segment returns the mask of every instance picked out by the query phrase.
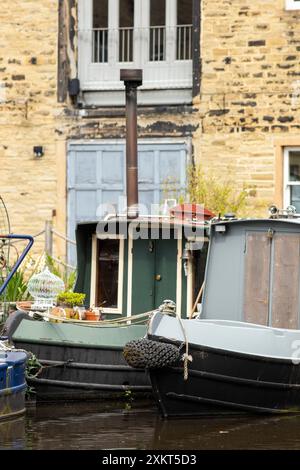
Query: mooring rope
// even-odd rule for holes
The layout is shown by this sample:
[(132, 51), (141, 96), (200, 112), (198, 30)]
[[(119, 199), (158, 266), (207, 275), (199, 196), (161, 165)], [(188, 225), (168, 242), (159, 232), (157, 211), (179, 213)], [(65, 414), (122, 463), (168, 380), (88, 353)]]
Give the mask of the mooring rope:
[[(53, 320), (57, 322), (64, 323), (70, 323), (79, 325), (84, 326), (100, 327), (117, 326), (133, 321), (135, 322), (134, 324), (145, 322), (141, 320), (150, 317), (153, 313), (153, 311), (146, 312), (136, 315), (109, 320), (94, 321), (88, 320), (84, 320), (70, 319), (53, 315), (49, 313), (42, 312), (38, 311), (30, 312), (30, 313), (38, 315), (44, 319)], [(139, 320), (137, 323), (135, 320)]]
[(189, 353), (189, 344), (185, 328), (183, 322), (181, 318), (176, 312), (176, 305), (173, 301), (169, 300), (165, 300), (158, 310), (163, 314), (169, 315), (177, 318), (179, 322), (184, 336), (185, 348), (185, 352), (182, 357), (182, 358), (184, 365), (184, 380), (188, 380), (188, 363), (193, 361), (192, 357)]
[(184, 364), (184, 380), (186, 381), (188, 378), (188, 363), (193, 361), (193, 359), (191, 355), (189, 353), (189, 344), (185, 328), (182, 320), (180, 316), (178, 315), (176, 315), (177, 319), (178, 319), (184, 336), (185, 346), (185, 352), (182, 357)]

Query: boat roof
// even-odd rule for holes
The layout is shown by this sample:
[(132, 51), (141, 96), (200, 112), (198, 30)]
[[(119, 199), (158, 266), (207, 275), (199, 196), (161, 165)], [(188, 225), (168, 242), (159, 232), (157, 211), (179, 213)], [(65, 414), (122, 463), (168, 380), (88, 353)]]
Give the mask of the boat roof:
[(232, 219), (228, 219), (224, 218), (220, 219), (214, 219), (211, 221), (211, 225), (220, 225), (227, 224), (229, 225), (234, 224), (238, 224), (261, 223), (270, 224), (270, 222), (281, 223), (283, 223), (300, 224), (300, 217), (295, 217), (291, 218), (285, 217), (280, 217), (276, 218), (271, 217), (267, 218), (250, 218)]
[(204, 227), (208, 226), (209, 222), (204, 220), (186, 219), (180, 219), (175, 217), (169, 216), (141, 216), (134, 219), (130, 219), (126, 216), (114, 216), (114, 217), (97, 220), (85, 221), (80, 221), (77, 223), (77, 227), (89, 225), (94, 225), (108, 223), (123, 223), (130, 224), (128, 223), (143, 224), (156, 224), (162, 225), (180, 226), (193, 226)]

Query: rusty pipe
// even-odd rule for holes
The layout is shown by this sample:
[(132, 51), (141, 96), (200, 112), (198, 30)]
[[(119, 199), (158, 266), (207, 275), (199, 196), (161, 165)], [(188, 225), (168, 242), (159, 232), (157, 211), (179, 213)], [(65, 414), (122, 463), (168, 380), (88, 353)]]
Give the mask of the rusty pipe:
[(120, 71), (120, 77), (123, 82), (124, 80), (126, 96), (126, 172), (127, 194), (127, 217), (130, 219), (134, 219), (138, 217), (138, 161), (137, 138), (137, 89), (142, 83), (142, 70), (138, 69), (124, 69)]

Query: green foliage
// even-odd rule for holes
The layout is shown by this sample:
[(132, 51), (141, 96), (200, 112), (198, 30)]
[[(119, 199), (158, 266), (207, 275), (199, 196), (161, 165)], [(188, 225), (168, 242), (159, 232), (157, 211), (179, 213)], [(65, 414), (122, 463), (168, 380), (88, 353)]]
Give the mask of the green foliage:
[[(179, 205), (185, 202), (203, 204), (209, 210), (213, 212), (217, 215), (223, 215), (226, 213), (232, 212), (239, 216), (244, 215), (247, 204), (247, 200), (249, 196), (254, 196), (253, 191), (246, 187), (239, 191), (235, 182), (226, 175), (221, 179), (217, 177), (211, 172), (205, 172), (201, 165), (191, 165), (187, 170), (187, 185), (186, 192), (183, 193), (177, 189), (179, 182), (170, 177), (166, 178), (163, 184), (163, 195), (164, 199), (176, 199)], [(231, 169), (228, 168), (228, 175)]]
[(206, 173), (200, 165), (193, 166), (188, 169), (188, 191), (190, 202), (193, 203), (203, 204), (207, 209), (213, 212), (217, 215), (221, 214), (222, 217), (225, 213), (233, 212), (236, 215), (245, 209), (247, 201), (249, 195), (248, 188), (244, 187), (241, 191), (237, 189), (233, 181), (228, 178), (225, 178), (221, 180), (211, 173)]
[(53, 274), (61, 278), (63, 281), (65, 285), (67, 291), (72, 291), (74, 287), (76, 281), (76, 277), (77, 273), (75, 269), (70, 272), (67, 268), (59, 266), (59, 263), (55, 262), (55, 260), (48, 254), (46, 254), (46, 265)]
[(23, 301), (30, 300), (31, 297), (27, 289), (27, 281), (25, 271), (19, 268), (19, 269), (14, 275), (10, 281), (4, 293), (0, 297), (0, 301), (12, 302), (17, 301)]
[(26, 368), (25, 375), (26, 373), (26, 378), (33, 378), (37, 376), (41, 370), (42, 369), (42, 365), (34, 354), (30, 352), (29, 354), (30, 354), (26, 364)]
[[(22, 265), (14, 275), (10, 281), (5, 291), (0, 298), (0, 302), (11, 302), (32, 300), (27, 288), (28, 281), (34, 274), (40, 270), (44, 262), (42, 254), (39, 259), (35, 260), (27, 256)], [(46, 255), (45, 263), (51, 272), (61, 278), (64, 282), (67, 291), (71, 291), (74, 287), (76, 279), (76, 270), (71, 271), (71, 272), (64, 267), (61, 268), (50, 255)], [(8, 273), (0, 273), (0, 277), (6, 278), (11, 269), (8, 269)]]
[[(27, 360), (25, 374), (26, 379), (35, 378), (37, 377), (42, 370), (43, 367), (37, 358), (34, 354), (30, 352), (29, 354), (29, 358)], [(31, 400), (36, 393), (35, 388), (28, 385), (27, 384), (26, 395), (26, 400)]]
[(176, 199), (177, 203), (180, 204), (184, 203), (186, 198), (186, 194), (180, 190), (177, 189), (179, 184), (178, 179), (177, 179), (173, 177), (168, 177), (166, 178), (165, 178), (162, 184), (163, 193), (163, 197), (161, 203), (163, 205), (165, 200), (168, 199)]
[(133, 392), (131, 390), (127, 390), (124, 392), (125, 406), (125, 410), (127, 411), (131, 410), (133, 402), (134, 402), (135, 398)]
[(81, 293), (65, 292), (61, 292), (57, 297), (57, 302), (66, 304), (71, 307), (78, 306), (83, 306), (86, 295)]

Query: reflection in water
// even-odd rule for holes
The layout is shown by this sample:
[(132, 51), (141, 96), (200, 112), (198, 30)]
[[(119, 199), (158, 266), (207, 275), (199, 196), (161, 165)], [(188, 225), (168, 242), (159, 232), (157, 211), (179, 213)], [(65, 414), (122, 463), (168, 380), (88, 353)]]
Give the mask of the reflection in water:
[(13, 420), (5, 421), (0, 421), (0, 449), (4, 448), (9, 449), (16, 450), (25, 448), (25, 417), (23, 416)]
[(165, 449), (169, 450), (210, 449), (300, 449), (300, 415), (272, 416), (254, 416), (246, 415), (216, 418), (169, 420), (162, 420), (151, 403), (138, 403), (129, 409), (122, 403), (60, 404), (39, 405), (28, 409), (25, 417), (4, 423), (0, 423), (0, 449), (86, 449), (90, 450), (105, 449)]

